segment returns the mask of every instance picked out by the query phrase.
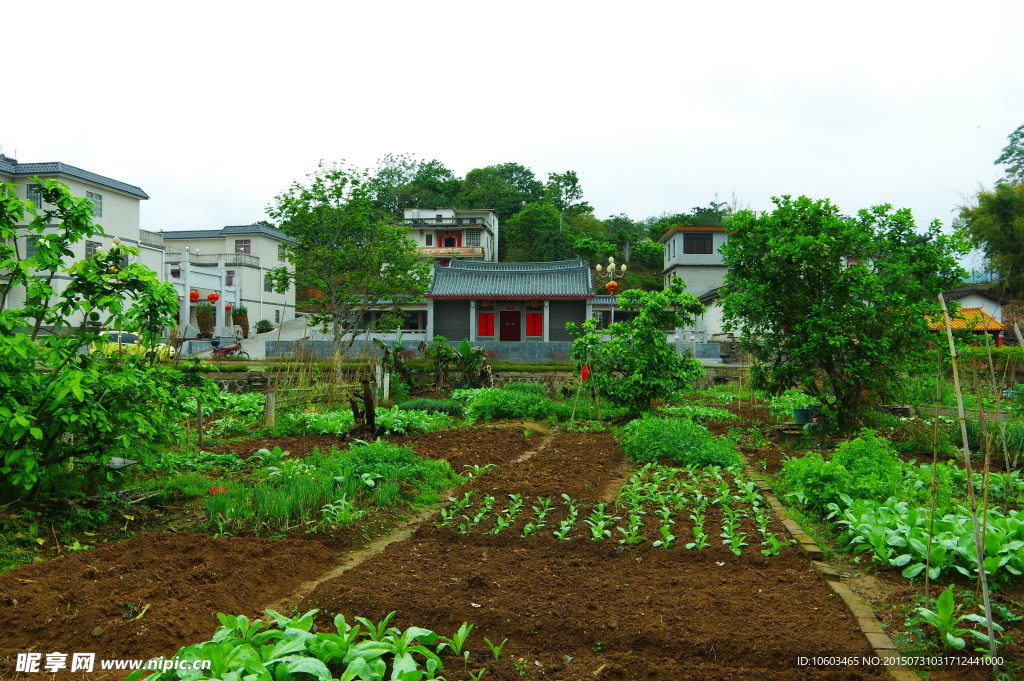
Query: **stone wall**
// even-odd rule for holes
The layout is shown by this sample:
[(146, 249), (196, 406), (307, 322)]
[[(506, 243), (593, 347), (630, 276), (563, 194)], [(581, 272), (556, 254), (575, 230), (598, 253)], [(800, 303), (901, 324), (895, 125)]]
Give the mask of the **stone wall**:
[[(571, 351), (572, 343), (560, 341), (525, 341), (516, 343), (504, 342), (473, 342), (472, 346), (477, 346), (498, 353), (494, 360), (528, 362), (567, 361)], [(330, 341), (267, 341), (266, 342), (266, 358), (294, 357), (300, 351), (307, 357), (329, 358), (333, 356), (335, 349), (334, 343)], [(681, 356), (687, 354), (700, 359), (720, 360), (720, 343), (679, 342), (674, 344), (677, 351)], [(373, 358), (380, 357), (381, 351), (371, 342), (358, 340), (342, 355), (349, 358), (369, 357)], [(407, 341), (402, 344), (404, 348), (417, 351), (418, 341)], [(459, 341), (447, 341), (450, 346), (458, 349)]]

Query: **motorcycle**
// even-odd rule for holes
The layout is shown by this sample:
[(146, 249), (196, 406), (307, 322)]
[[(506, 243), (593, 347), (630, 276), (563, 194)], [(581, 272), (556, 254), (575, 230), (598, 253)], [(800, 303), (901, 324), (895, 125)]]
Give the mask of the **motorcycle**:
[(211, 344), (213, 348), (211, 355), (214, 358), (222, 358), (232, 356), (244, 357), (248, 359), (249, 355), (246, 351), (242, 350), (242, 346), (239, 340), (234, 344), (221, 347), (219, 340), (212, 340)]

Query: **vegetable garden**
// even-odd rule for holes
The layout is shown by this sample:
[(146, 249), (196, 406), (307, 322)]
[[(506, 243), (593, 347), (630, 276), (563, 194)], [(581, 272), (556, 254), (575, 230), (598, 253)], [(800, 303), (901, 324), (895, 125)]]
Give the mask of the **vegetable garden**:
[[(376, 408), (379, 441), (352, 440), (353, 413), (297, 402), (280, 410), (273, 429), (262, 426), (262, 394), (208, 396), (202, 403), (207, 441), (199, 450), (193, 415), (178, 422), (177, 447), (157, 448), (95, 495), (87, 492), (90, 473), (44, 477), (43, 493), (63, 492), (73, 504), (31, 506), (3, 515), (8, 563), (35, 561), (0, 574), (0, 606), (13, 624), (0, 645), (0, 657), (12, 664), (24, 652), (97, 651), (100, 658), (210, 660), (211, 669), (160, 671), (161, 679), (215, 677), (448, 679), (781, 678), (883, 678), (881, 665), (797, 664), (800, 657), (871, 659), (875, 653), (853, 615), (815, 571), (775, 512), (759, 481), (766, 475), (802, 526), (813, 534), (847, 583), (861, 590), (904, 653), (972, 657), (989, 648), (980, 601), (973, 588), (979, 571), (966, 504), (967, 475), (954, 459), (919, 464), (921, 432), (935, 433), (936, 422), (874, 414), (872, 427), (842, 442), (809, 435), (791, 446), (776, 442), (771, 427), (808, 400), (796, 391), (772, 399), (728, 386), (680, 394), (638, 419), (610, 403), (587, 411), (573, 388), (555, 398), (536, 385), (514, 384), (502, 388), (462, 389)], [(1019, 473), (989, 469), (972, 473), (975, 490), (986, 498), (983, 537), (1004, 679), (1020, 671), (1024, 537)], [(933, 678), (988, 678), (983, 666), (926, 665)], [(955, 429), (939, 420), (940, 448), (955, 448)], [(992, 425), (968, 431), (981, 444)], [(933, 478), (938, 504), (934, 515), (929, 505)], [(122, 679), (129, 668), (100, 671)], [(931, 598), (922, 599), (926, 576)]]

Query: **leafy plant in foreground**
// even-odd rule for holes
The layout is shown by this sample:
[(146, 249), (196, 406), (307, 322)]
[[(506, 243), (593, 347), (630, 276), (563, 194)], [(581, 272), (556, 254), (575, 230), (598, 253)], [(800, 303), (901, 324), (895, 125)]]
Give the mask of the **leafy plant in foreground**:
[[(990, 640), (988, 635), (966, 626), (960, 626), (965, 622), (985, 623), (986, 619), (980, 615), (974, 614), (957, 615), (952, 588), (951, 584), (936, 600), (936, 611), (921, 607), (916, 609), (919, 618), (908, 621), (907, 625), (929, 624), (936, 629), (943, 647), (949, 649), (962, 650), (967, 646), (963, 636), (968, 634), (974, 637), (983, 644), (988, 644)], [(993, 630), (1002, 631), (1002, 627), (993, 622)]]

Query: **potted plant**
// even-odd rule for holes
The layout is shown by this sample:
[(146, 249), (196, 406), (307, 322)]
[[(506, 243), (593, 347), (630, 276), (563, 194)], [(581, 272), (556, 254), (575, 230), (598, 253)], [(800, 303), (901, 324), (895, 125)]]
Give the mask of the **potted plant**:
[(233, 323), (241, 328), (244, 338), (249, 338), (249, 324), (247, 308), (244, 306), (240, 305), (233, 308), (232, 313)]
[(202, 338), (212, 338), (215, 324), (215, 311), (211, 303), (204, 301), (197, 304), (196, 309), (196, 319), (199, 331), (198, 337)]
[(272, 323), (265, 319), (262, 319), (256, 323), (256, 332), (259, 334), (266, 333), (273, 330), (274, 327)]

